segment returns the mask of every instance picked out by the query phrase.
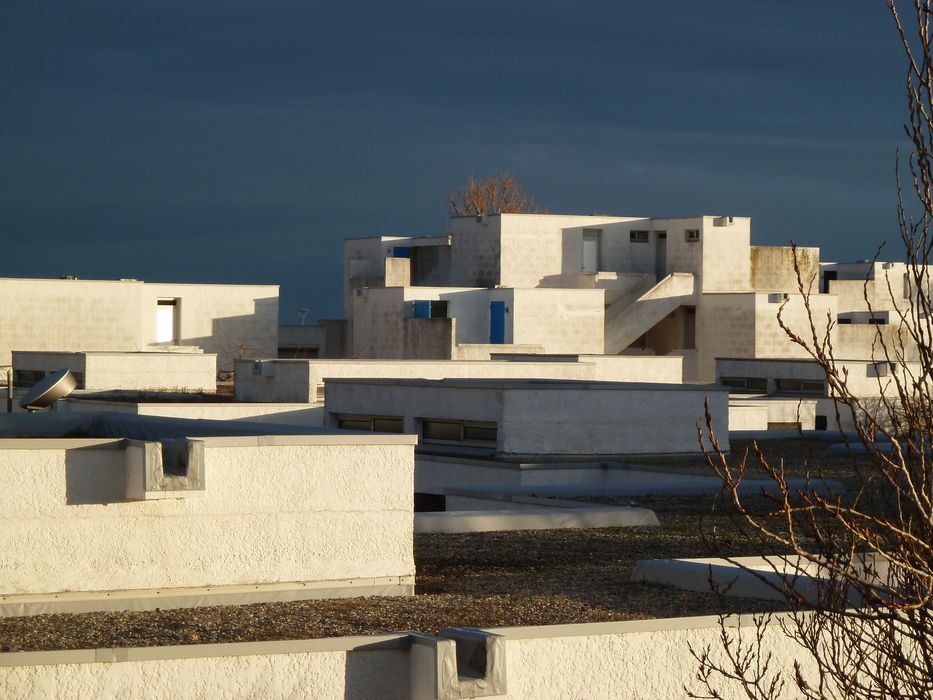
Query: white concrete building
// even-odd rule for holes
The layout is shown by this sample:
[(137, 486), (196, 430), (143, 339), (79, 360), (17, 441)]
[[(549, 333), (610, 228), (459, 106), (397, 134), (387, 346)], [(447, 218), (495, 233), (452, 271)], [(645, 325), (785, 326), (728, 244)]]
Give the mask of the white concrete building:
[(0, 365), (10, 365), (13, 350), (70, 352), (85, 351), (116, 351), (123, 352), (164, 351), (192, 345), (217, 356), (219, 370), (231, 371), (233, 359), (244, 357), (275, 357), (277, 352), (278, 312), (278, 285), (184, 284), (150, 283), (134, 280), (26, 279), (2, 278), (0, 285)]
[(358, 430), (413, 433), (420, 437), (420, 449), (463, 456), (532, 457), (693, 453), (699, 449), (695, 425), (704, 414), (704, 400), (708, 399), (715, 427), (724, 449), (728, 450), (727, 391), (713, 386), (546, 380), (500, 380), (330, 379), (326, 386), (325, 415), (328, 426)]
[[(714, 381), (716, 357), (805, 358), (804, 350), (789, 341), (775, 318), (782, 305), (784, 322), (800, 333), (808, 330), (806, 310), (799, 290), (791, 248), (750, 245), (750, 218), (709, 216), (663, 219), (624, 217), (504, 214), (451, 219), (449, 234), (443, 236), (352, 239), (345, 242), (345, 302), (349, 356), (365, 358), (481, 359), (498, 352), (638, 354), (683, 356), (686, 380)], [(833, 342), (843, 356), (869, 359), (878, 325), (893, 324), (881, 333), (895, 334), (893, 302), (910, 298), (902, 264), (852, 264), (820, 263), (818, 248), (797, 248), (797, 261), (806, 286), (812, 281), (811, 309), (818, 326), (828, 317), (839, 323), (832, 331)], [(861, 293), (868, 278), (872, 312)]]

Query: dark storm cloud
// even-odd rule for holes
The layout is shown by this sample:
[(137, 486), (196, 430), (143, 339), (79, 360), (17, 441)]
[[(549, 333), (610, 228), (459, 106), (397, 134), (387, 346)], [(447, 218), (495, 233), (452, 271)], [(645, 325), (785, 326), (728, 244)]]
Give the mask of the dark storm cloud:
[(902, 67), (895, 36), (882, 2), (620, 2), (322, 3), (230, 0), (144, 3), (90, 1), (78, 3), (9, 3), (0, 8), (0, 223), (7, 253), (0, 275), (136, 276), (143, 279), (280, 282), (284, 319), (299, 305), (325, 317), (339, 313), (341, 240), (349, 235), (434, 232), (443, 228), (445, 195), (467, 176), (513, 170), (552, 212), (672, 215), (719, 212), (752, 215), (756, 242), (822, 244), (827, 257), (862, 257), (893, 232), (893, 158), (900, 136)]

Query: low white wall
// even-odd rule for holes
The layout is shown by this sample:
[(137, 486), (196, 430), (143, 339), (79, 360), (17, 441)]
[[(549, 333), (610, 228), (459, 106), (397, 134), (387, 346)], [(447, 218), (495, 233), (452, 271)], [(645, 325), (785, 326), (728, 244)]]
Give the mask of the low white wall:
[[(0, 696), (8, 698), (148, 698), (235, 699), (311, 697), (322, 700), (381, 698), (388, 700), (405, 700), (409, 698), (409, 667), (406, 634), (373, 637), (106, 650), (0, 654)], [(24, 665), (7, 665), (19, 656)], [(386, 649), (366, 649), (370, 645), (384, 645)]]
[(309, 427), (321, 427), (323, 423), (323, 403), (297, 405), (290, 403), (245, 403), (235, 402), (205, 403), (195, 402), (145, 403), (68, 398), (58, 403), (55, 409), (62, 412), (94, 412), (103, 411), (128, 413), (142, 415), (196, 419), (223, 420), (236, 420), (254, 423), (266, 423), (282, 425), (295, 425)]
[(217, 355), (212, 353), (169, 353), (141, 352), (137, 353), (93, 353), (86, 356), (85, 389), (98, 391), (115, 390), (160, 390), (197, 392), (201, 391), (212, 392), (216, 390), (217, 370)]
[(818, 404), (821, 400), (814, 398), (777, 398), (745, 398), (733, 395), (729, 401), (729, 430), (734, 431), (762, 431), (768, 429), (769, 424), (782, 423), (800, 423), (801, 430), (814, 430)]
[(506, 454), (558, 454), (563, 455), (696, 453), (699, 449), (695, 424), (704, 419), (704, 400), (708, 399), (715, 430), (723, 449), (728, 450), (728, 393), (712, 387), (707, 390), (686, 388), (631, 385), (626, 388), (614, 388), (610, 385), (594, 385), (587, 387), (570, 387), (558, 390), (533, 388), (504, 390), (502, 397), (500, 432), (500, 450)]
[(52, 440), (0, 440), (0, 544), (4, 565), (0, 571), (0, 595), (21, 594), (339, 580), (361, 577), (412, 576), (415, 570), (412, 556), (413, 442), (408, 436), (323, 435), (275, 437), (203, 438), (206, 489), (177, 498), (146, 501), (126, 501), (126, 466), (122, 441)]
[[(597, 624), (522, 628), (506, 628), (489, 630), (505, 637), (507, 669), (508, 698), (567, 698), (651, 700), (686, 697), (685, 686), (695, 691), (703, 690), (696, 682), (697, 662), (689, 652), (689, 646), (702, 650), (707, 644), (713, 649), (713, 659), (723, 660), (718, 622), (716, 617), (698, 617)], [(785, 636), (777, 624), (765, 629), (762, 651), (773, 654), (772, 665), (792, 674), (794, 661), (800, 661), (806, 674), (813, 671), (812, 664), (797, 644)], [(741, 686), (723, 683), (720, 688), (723, 698), (746, 698)], [(747, 642), (754, 642), (754, 628), (745, 627), (734, 630)], [(795, 697), (795, 693), (789, 688), (784, 697)]]
[[(388, 636), (375, 637), (153, 648), (0, 654), (0, 694), (6, 697), (110, 697), (143, 696), (150, 698), (282, 698), (305, 697), (346, 700), (377, 698), (423, 700), (436, 697), (437, 680), (457, 673), (452, 655), (414, 655), (421, 645)], [(696, 679), (698, 665), (688, 649), (711, 647), (713, 660), (722, 660), (719, 621), (713, 616), (605, 623), (489, 629), (499, 637), (499, 693), (465, 692), (444, 697), (486, 697), (504, 700), (538, 700), (544, 698), (633, 699), (684, 698), (686, 688), (700, 692)], [(813, 663), (776, 623), (764, 629), (762, 652), (772, 654), (772, 666), (792, 675), (794, 661), (800, 661), (804, 674), (813, 675)], [(755, 631), (747, 617), (740, 628), (731, 617), (729, 632), (753, 643)], [(719, 689), (725, 699), (746, 697), (740, 686), (721, 682)], [(796, 697), (790, 686), (781, 697)]]
[(581, 355), (579, 359), (582, 362), (595, 364), (594, 380), (607, 381), (647, 382), (677, 384), (682, 383), (684, 374), (684, 357), (674, 355), (661, 356), (649, 355)]
[(212, 392), (216, 390), (217, 368), (217, 356), (211, 353), (193, 352), (27, 352), (13, 351), (14, 369), (18, 371), (27, 370), (51, 372), (64, 368), (83, 374), (83, 388), (90, 391), (127, 390), (159, 390), (189, 392)]

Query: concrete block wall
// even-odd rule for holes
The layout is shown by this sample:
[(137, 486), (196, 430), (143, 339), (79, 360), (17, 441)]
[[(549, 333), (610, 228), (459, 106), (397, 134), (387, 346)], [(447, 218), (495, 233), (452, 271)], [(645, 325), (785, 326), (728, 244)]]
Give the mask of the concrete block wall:
[(699, 450), (695, 424), (704, 417), (704, 399), (708, 400), (717, 435), (724, 449), (728, 451), (728, 393), (712, 387), (707, 391), (693, 389), (659, 388), (631, 386), (624, 389), (597, 386), (556, 390), (528, 388), (503, 391), (499, 427), (500, 451), (505, 454), (525, 455), (648, 454), (693, 453)]
[(274, 285), (215, 285), (147, 283), (136, 281), (10, 279), (0, 279), (0, 328), (5, 329), (0, 339), (0, 365), (10, 364), (12, 350), (83, 351), (113, 351), (134, 352), (149, 349), (156, 342), (156, 309), (159, 298), (177, 299), (178, 344), (199, 346), (207, 352), (216, 353), (222, 370), (236, 357), (275, 357), (277, 349), (278, 313), (278, 287)]

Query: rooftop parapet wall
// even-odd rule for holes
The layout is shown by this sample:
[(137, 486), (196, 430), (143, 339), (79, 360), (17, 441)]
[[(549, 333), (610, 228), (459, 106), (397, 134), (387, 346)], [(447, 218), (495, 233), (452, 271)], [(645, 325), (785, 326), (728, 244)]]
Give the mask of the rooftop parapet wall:
[(412, 553), (413, 440), (406, 436), (319, 436), (202, 438), (204, 490), (187, 492), (183, 498), (137, 501), (126, 500), (128, 459), (122, 441), (64, 440), (0, 440), (0, 478), (6, 486), (0, 494), (0, 544), (7, 564), (0, 573), (0, 594), (7, 596), (47, 594), (63, 591), (108, 591), (332, 581), (387, 577), (410, 579), (414, 572)]
[[(720, 648), (720, 626), (716, 616), (619, 622), (470, 630), (444, 629), (439, 637), (417, 634), (126, 649), (108, 649), (0, 654), (0, 694), (11, 697), (25, 695), (67, 697), (130, 696), (145, 687), (147, 697), (167, 699), (193, 695), (232, 698), (287, 698), (311, 693), (322, 700), (359, 700), (377, 697), (387, 700), (428, 700), (488, 697), (519, 700), (533, 698), (630, 698), (637, 700), (684, 697), (684, 687), (701, 692), (696, 680), (697, 662), (688, 649)], [(808, 678), (816, 671), (811, 660), (801, 657), (798, 643), (784, 635), (779, 616), (763, 629), (761, 652), (772, 656), (772, 668), (792, 673), (797, 659)], [(725, 622), (728, 633), (754, 645), (756, 629), (750, 618), (730, 617)], [(723, 684), (723, 700), (746, 698), (740, 685)]]

